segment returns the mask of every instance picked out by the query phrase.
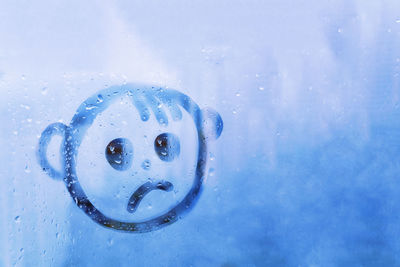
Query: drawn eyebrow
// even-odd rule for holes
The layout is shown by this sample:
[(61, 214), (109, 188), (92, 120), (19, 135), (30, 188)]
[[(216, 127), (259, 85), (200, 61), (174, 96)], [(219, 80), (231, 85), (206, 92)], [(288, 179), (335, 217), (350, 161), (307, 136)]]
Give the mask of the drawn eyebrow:
[(142, 120), (143, 121), (147, 121), (150, 117), (150, 113), (148, 109), (145, 104), (145, 99), (138, 94), (134, 94), (132, 95), (131, 96), (132, 102), (137, 109)]
[(178, 121), (182, 119), (182, 113), (179, 107), (176, 102), (172, 99), (167, 97), (166, 93), (160, 92), (155, 94), (167, 107), (169, 109), (171, 116), (174, 121)]
[(157, 121), (161, 124), (169, 125), (168, 124), (168, 119), (166, 114), (162, 108), (160, 108), (162, 105), (162, 103), (149, 92), (145, 92), (144, 94), (148, 101), (148, 103), (153, 112), (156, 117)]

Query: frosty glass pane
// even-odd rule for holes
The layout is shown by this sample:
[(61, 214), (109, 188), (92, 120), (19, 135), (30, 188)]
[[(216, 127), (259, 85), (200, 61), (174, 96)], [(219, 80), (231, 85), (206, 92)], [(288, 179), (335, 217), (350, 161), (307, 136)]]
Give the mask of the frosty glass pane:
[(3, 0), (0, 5), (0, 93), (1, 151), (0, 178), (0, 266), (396, 266), (400, 264), (398, 235), (400, 224), (399, 140), (400, 30), (400, 1), (208, 1), (19, 1)]

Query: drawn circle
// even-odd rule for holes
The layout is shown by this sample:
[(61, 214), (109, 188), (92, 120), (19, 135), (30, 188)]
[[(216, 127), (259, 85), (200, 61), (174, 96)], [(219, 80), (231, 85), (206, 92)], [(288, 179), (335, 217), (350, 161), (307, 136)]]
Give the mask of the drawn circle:
[(154, 147), (155, 151), (160, 159), (164, 161), (169, 162), (173, 161), (175, 158), (179, 156), (180, 152), (180, 145), (179, 138), (175, 135), (171, 133), (163, 133), (159, 135), (155, 139), (154, 143)]
[(130, 168), (132, 164), (133, 154), (133, 148), (132, 144), (128, 139), (124, 138), (116, 138), (109, 143), (106, 147), (105, 152), (105, 156), (109, 164), (116, 170), (120, 171), (124, 171)]

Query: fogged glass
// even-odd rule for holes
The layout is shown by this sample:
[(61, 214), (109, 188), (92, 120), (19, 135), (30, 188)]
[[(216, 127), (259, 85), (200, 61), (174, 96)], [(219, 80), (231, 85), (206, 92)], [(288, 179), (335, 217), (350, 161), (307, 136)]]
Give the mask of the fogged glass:
[(0, 108), (1, 138), (0, 193), (0, 266), (396, 266), (400, 264), (398, 235), (400, 222), (399, 139), (400, 2), (396, 1), (195, 1), (189, 1), (43, 2), (5, 1), (0, 4)]

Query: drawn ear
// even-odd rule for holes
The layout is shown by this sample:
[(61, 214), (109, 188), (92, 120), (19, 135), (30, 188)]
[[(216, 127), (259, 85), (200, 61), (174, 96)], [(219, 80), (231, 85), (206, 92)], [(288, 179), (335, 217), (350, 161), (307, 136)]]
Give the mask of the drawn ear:
[[(64, 137), (65, 133), (66, 125), (65, 125), (61, 123), (54, 123), (50, 125), (43, 131), (43, 132), (39, 140), (39, 145), (37, 155), (39, 163), (43, 171), (45, 171), (48, 175), (54, 179), (59, 180), (63, 178), (64, 178), (64, 173), (63, 171), (59, 171), (53, 168), (48, 161), (47, 156), (46, 154), (48, 145), (52, 137), (52, 136), (56, 134), (61, 136)], [(61, 149), (60, 148), (60, 153), (62, 153)], [(61, 157), (62, 159), (62, 154)]]
[(218, 139), (222, 132), (223, 128), (223, 121), (221, 117), (218, 112), (211, 108), (205, 108), (201, 110), (202, 118), (201, 122), (202, 124), (202, 130), (204, 137), (212, 141)]

